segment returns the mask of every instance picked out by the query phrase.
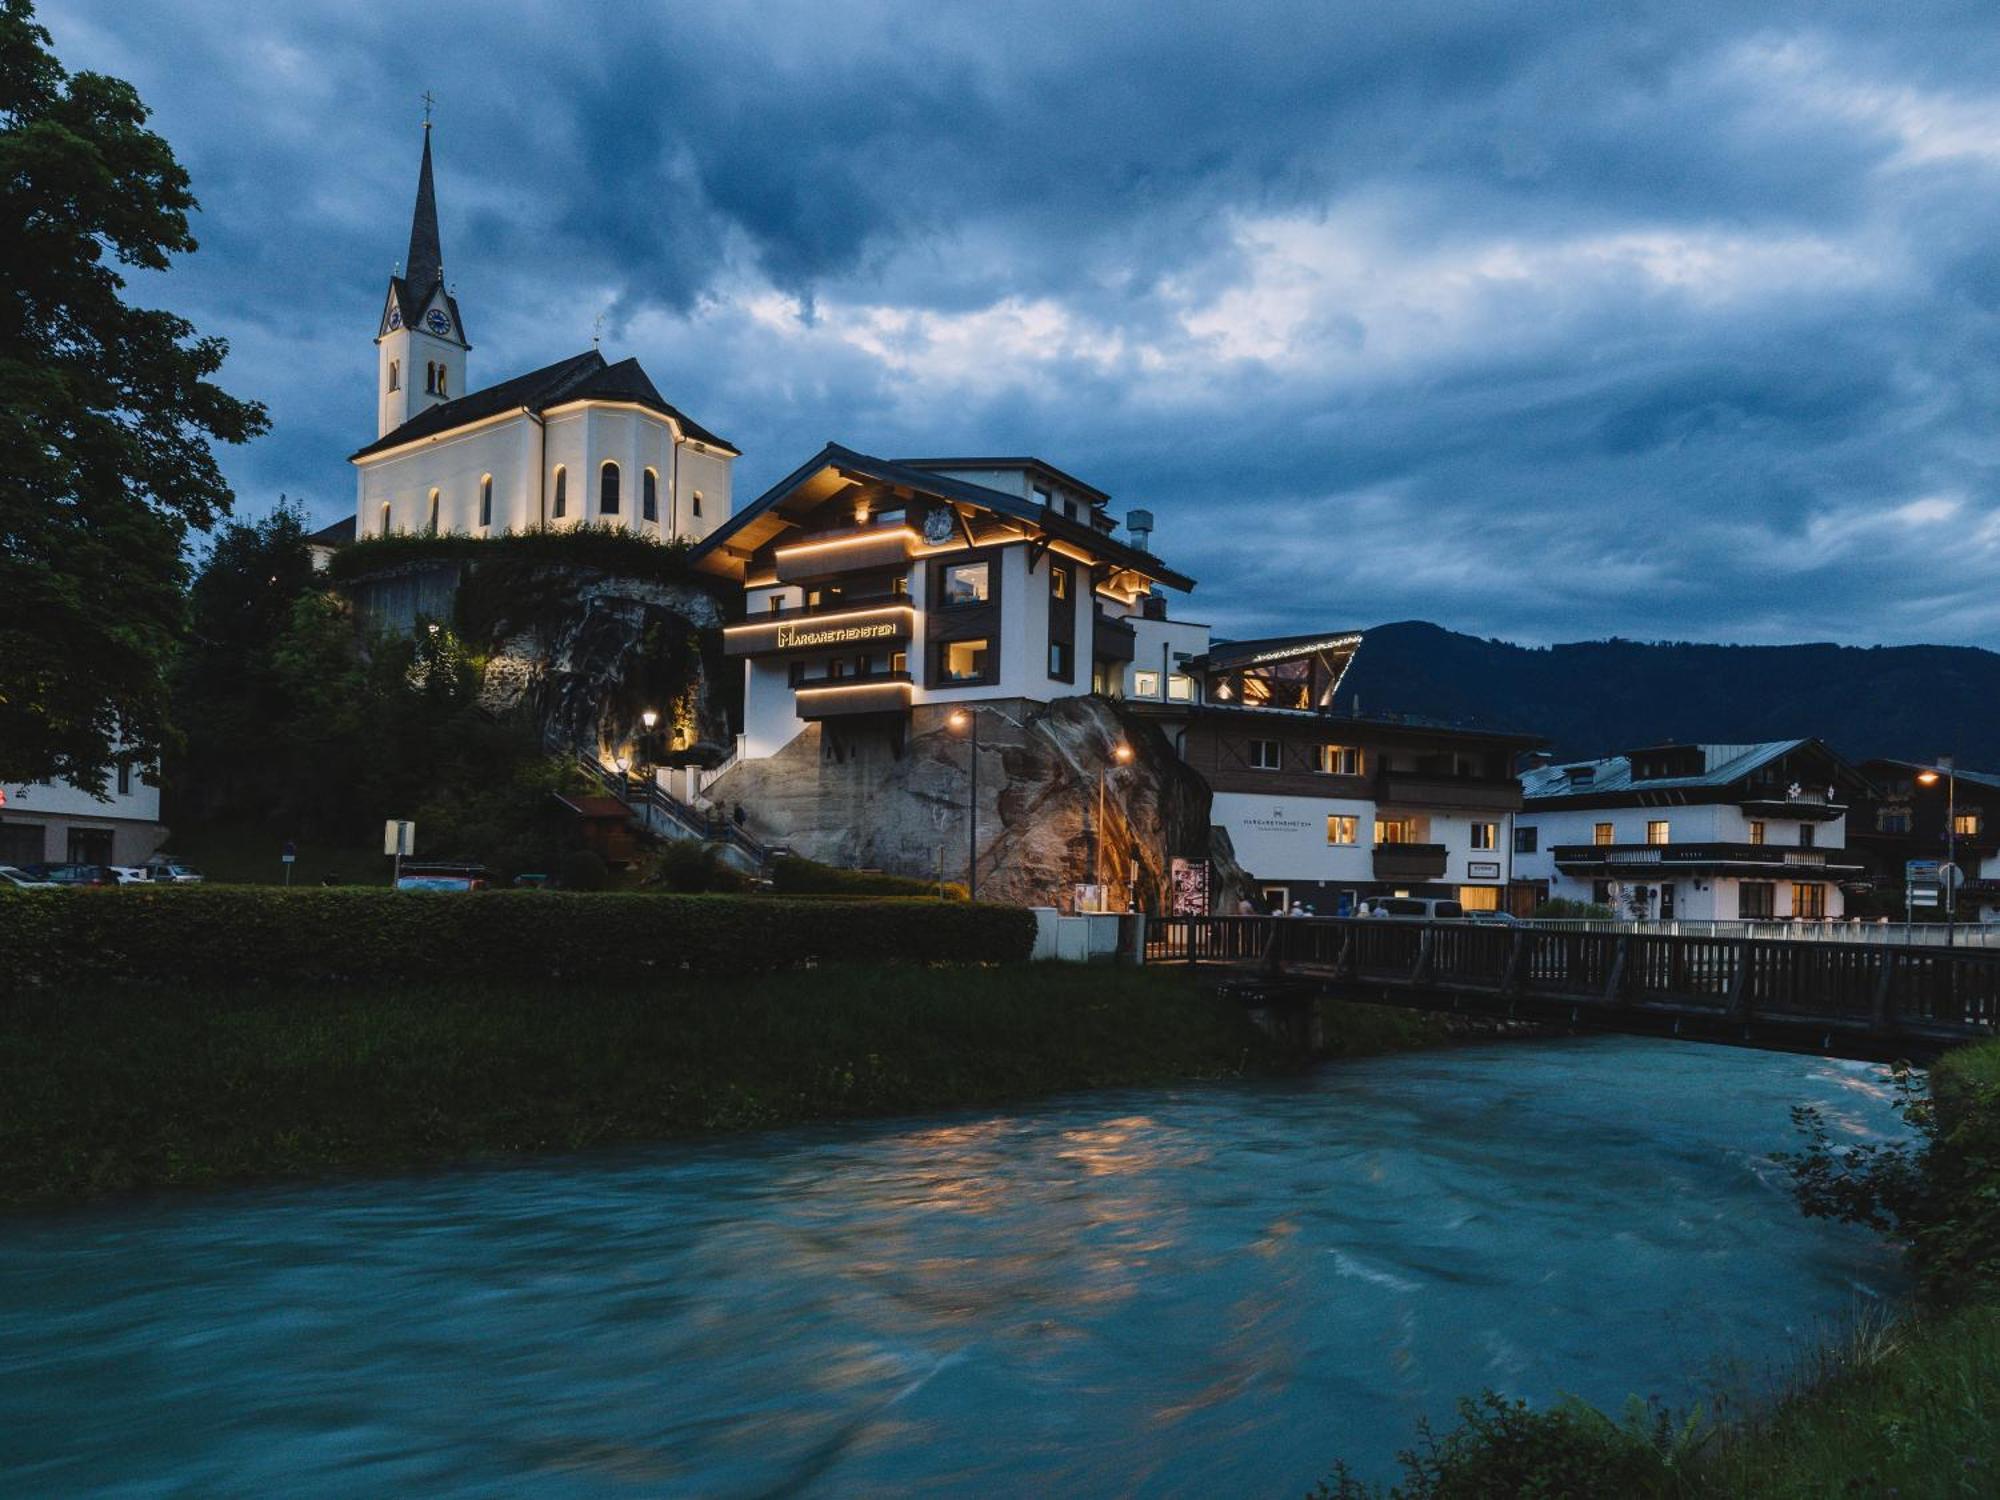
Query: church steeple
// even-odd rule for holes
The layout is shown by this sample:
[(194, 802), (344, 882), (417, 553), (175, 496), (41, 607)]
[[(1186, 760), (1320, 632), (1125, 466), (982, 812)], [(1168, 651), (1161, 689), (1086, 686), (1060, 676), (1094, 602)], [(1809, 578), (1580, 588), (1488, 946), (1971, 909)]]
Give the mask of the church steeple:
[(419, 299), (424, 299), (442, 279), (441, 248), (434, 185), (431, 149), (431, 126), (427, 117), (424, 126), (424, 138), (420, 174), (404, 276), (411, 292)]

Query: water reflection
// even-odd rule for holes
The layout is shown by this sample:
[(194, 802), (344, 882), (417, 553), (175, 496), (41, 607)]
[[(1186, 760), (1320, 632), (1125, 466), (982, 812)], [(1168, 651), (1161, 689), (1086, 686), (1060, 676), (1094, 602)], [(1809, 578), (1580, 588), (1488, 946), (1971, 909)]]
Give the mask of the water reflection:
[(1800, 1219), (1766, 1153), (1789, 1145), (1788, 1106), (1817, 1101), (1858, 1134), (1896, 1129), (1882, 1070), (1674, 1043), (1610, 1041), (1465, 1050), (1334, 1066), (1305, 1081), (1096, 1096), (1003, 1115), (809, 1131), (400, 1180), (153, 1200), (0, 1225), (0, 1418), (11, 1494), (394, 1495), (1138, 1494), (1298, 1493), (1341, 1455), (1381, 1473), (1416, 1419), (1485, 1384), (1544, 1400), (1564, 1389), (1614, 1404), (1631, 1392), (1687, 1396), (1689, 1375), (1732, 1355), (1750, 1362), (1897, 1282), (1892, 1258), (1865, 1235)]

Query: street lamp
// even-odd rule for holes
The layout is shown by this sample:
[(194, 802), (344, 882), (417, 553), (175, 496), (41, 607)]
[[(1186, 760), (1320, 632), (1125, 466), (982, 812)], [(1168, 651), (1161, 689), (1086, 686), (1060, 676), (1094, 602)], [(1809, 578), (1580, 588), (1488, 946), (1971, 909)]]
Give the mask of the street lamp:
[(634, 771), (638, 779), (643, 782), (647, 777), (647, 758), (650, 747), (650, 737), (659, 719), (659, 714), (654, 710), (649, 708), (642, 711), (640, 717), (644, 732), (636, 748)]
[(1099, 911), (1109, 910), (1107, 893), (1102, 878), (1102, 834), (1105, 810), (1107, 775), (1114, 766), (1124, 766), (1132, 761), (1134, 753), (1129, 744), (1121, 742), (1113, 747), (1110, 760), (1100, 767), (1097, 814), (1093, 839), (1093, 878), (1098, 890)]
[(978, 733), (977, 712), (975, 708), (965, 707), (954, 711), (947, 720), (951, 728), (969, 734), (968, 874), (968, 903), (976, 897), (977, 862), (977, 773)]
[(1940, 757), (1935, 766), (1919, 772), (1915, 780), (1924, 785), (1935, 785), (1942, 775), (1947, 787), (1946, 842), (1947, 846), (1946, 871), (1940, 871), (1946, 908), (1946, 947), (1955, 946), (1955, 918), (1957, 895), (1955, 860), (1956, 819), (1955, 812), (1955, 762), (1953, 757)]

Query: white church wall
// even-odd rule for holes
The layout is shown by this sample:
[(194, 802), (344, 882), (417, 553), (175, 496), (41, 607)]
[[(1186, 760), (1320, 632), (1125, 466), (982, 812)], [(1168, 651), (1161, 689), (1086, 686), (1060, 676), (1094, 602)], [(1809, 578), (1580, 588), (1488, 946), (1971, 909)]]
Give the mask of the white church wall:
[(524, 417), (445, 435), (398, 453), (378, 458), (358, 467), (358, 515), (360, 536), (382, 535), (382, 504), (390, 505), (389, 530), (421, 533), (428, 525), (429, 493), (434, 487), (439, 493), (439, 530), (466, 533), (477, 533), (480, 480), (490, 473), (494, 482), (494, 522), (487, 530), (494, 533), (525, 521), (531, 455), (524, 450), (522, 427), (532, 428)]
[[(697, 541), (706, 537), (732, 514), (732, 459), (726, 454), (702, 451), (684, 442), (678, 454), (676, 490), (674, 511), (681, 533)], [(694, 514), (694, 495), (700, 494), (700, 515)]]

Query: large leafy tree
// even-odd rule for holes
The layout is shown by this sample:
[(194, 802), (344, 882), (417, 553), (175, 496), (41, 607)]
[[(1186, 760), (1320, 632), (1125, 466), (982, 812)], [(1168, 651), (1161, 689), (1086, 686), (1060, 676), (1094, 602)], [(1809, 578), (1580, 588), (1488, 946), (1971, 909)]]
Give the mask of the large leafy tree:
[(168, 718), (167, 661), (184, 622), (185, 546), (191, 529), (207, 530), (229, 510), (232, 496), (215, 462), (211, 441), (242, 442), (265, 429), (263, 408), (231, 397), (211, 382), (227, 347), (173, 314), (128, 306), (121, 267), (164, 271), (173, 255), (192, 251), (190, 182), (164, 139), (144, 127), (149, 113), (130, 84), (61, 67), (27, 0), (0, 0), (0, 291), (0, 721), (0, 783), (61, 777), (100, 791), (108, 768), (121, 759), (150, 763), (162, 747)]

